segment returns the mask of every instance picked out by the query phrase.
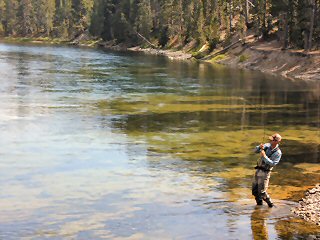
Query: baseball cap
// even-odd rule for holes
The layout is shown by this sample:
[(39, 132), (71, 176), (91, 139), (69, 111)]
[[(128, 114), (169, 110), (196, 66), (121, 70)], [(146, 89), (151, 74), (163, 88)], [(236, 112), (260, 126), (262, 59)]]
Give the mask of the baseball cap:
[(280, 134), (276, 133), (271, 136), (269, 136), (270, 141), (271, 140), (275, 140), (279, 142), (280, 142), (282, 138)]

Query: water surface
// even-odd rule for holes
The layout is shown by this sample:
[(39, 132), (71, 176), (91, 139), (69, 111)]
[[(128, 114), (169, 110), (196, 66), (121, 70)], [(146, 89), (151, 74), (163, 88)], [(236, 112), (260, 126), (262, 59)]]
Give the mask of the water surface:
[[(232, 69), (203, 63), (170, 60), (166, 58), (139, 54), (106, 52), (99, 50), (64, 47), (0, 44), (0, 170), (0, 239), (7, 239), (256, 239), (301, 239), (320, 235), (320, 228), (296, 218), (289, 211), (303, 195), (304, 191), (318, 182), (320, 178), (319, 155), (320, 82), (291, 80), (255, 72)], [(282, 150), (283, 158), (272, 174), (269, 192), (277, 207), (269, 210), (266, 206), (257, 208), (250, 192), (253, 169), (258, 156), (252, 153), (253, 148), (276, 130), (283, 136)]]

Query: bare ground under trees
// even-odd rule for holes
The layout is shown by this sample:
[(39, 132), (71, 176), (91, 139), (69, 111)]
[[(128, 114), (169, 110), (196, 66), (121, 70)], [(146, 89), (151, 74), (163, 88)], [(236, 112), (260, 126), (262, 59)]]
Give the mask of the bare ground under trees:
[(251, 69), (282, 76), (293, 79), (314, 80), (320, 80), (320, 51), (316, 51), (306, 52), (302, 50), (282, 50), (282, 49), (278, 41), (274, 40), (269, 42), (261, 41), (249, 41), (244, 44), (238, 44), (231, 48), (226, 52), (227, 56), (225, 59), (218, 61), (219, 63), (241, 68)]

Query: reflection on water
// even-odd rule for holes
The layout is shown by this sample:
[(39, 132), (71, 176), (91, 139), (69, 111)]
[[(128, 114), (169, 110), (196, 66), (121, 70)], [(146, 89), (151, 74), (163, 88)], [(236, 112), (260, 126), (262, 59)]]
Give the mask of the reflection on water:
[[(35, 238), (103, 239), (301, 239), (320, 234), (320, 228), (291, 216), (290, 209), (303, 195), (304, 190), (318, 182), (320, 173), (319, 161), (320, 125), (319, 83), (288, 80), (247, 71), (241, 71), (201, 63), (172, 61), (165, 58), (138, 54), (103, 52), (99, 50), (44, 46), (23, 46), (0, 44), (0, 123), (1, 135), (0, 164), (1, 168), (0, 183), (3, 187), (0, 193), (0, 239)], [(281, 147), (284, 153), (283, 159), (272, 174), (270, 192), (278, 208), (269, 209), (265, 206), (257, 209), (250, 192), (253, 169), (257, 156), (252, 153), (252, 148), (274, 131), (279, 131), (285, 138)]]
[(266, 216), (268, 213), (269, 212), (264, 209), (262, 210), (261, 208), (257, 206), (253, 212), (252, 210), (251, 219), (251, 226), (253, 238), (255, 240), (262, 240), (269, 239), (267, 221), (267, 216)]

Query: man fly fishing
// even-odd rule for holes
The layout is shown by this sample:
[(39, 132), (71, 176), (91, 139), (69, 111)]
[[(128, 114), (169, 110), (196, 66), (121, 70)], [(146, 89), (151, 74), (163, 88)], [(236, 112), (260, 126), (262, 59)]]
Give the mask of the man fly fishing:
[(263, 205), (263, 200), (267, 203), (269, 207), (273, 207), (274, 205), (270, 197), (267, 192), (271, 171), (275, 165), (277, 165), (281, 159), (282, 153), (279, 147), (279, 144), (282, 138), (278, 133), (276, 133), (269, 137), (270, 143), (261, 144), (255, 148), (255, 153), (260, 153), (260, 157), (257, 162), (257, 166), (255, 167), (256, 171), (253, 178), (252, 187), (252, 196), (254, 194), (257, 205)]

